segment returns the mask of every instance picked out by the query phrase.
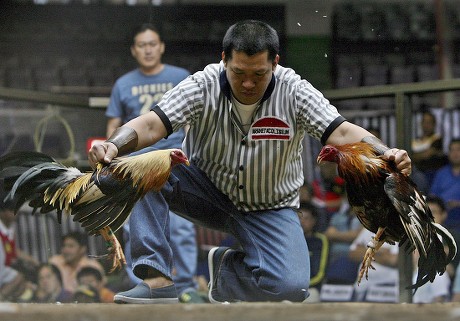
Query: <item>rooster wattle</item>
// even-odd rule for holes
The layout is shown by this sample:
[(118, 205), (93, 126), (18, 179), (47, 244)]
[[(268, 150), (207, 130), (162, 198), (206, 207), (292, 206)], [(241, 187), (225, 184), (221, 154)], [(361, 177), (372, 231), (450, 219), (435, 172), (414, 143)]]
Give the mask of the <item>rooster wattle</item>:
[[(457, 247), (453, 237), (445, 228), (434, 222), (432, 213), (426, 203), (425, 198), (410, 178), (397, 170), (395, 163), (381, 156), (382, 151), (365, 142), (335, 146), (327, 145), (323, 147), (317, 159), (318, 163), (325, 161), (335, 162), (338, 166), (338, 173), (346, 182), (347, 196), (351, 207), (364, 227), (376, 235), (369, 243), (358, 277), (358, 284), (364, 275), (367, 277), (368, 268), (372, 268), (372, 261), (376, 252), (384, 242), (392, 244), (399, 241), (399, 246), (404, 246), (409, 254), (416, 249), (420, 255), (418, 262), (418, 274), (415, 284), (408, 288), (416, 289), (429, 281), (433, 282), (437, 274), (443, 274), (447, 266), (456, 255)], [(448, 250), (446, 254), (443, 242), (447, 245)]]
[(34, 152), (16, 152), (7, 154), (0, 158), (0, 177), (4, 182), (4, 189), (8, 192), (6, 199), (12, 201), (15, 206), (15, 213), (27, 201), (35, 213), (39, 208), (41, 214), (56, 210), (60, 223), (63, 210), (68, 213), (91, 235), (99, 234), (106, 240), (108, 249), (113, 258), (113, 270), (125, 262), (124, 255), (120, 245), (114, 234), (123, 224), (128, 217), (135, 203), (150, 190), (159, 191), (167, 180), (174, 165), (181, 164), (190, 165), (186, 155), (179, 149), (155, 150), (154, 151), (129, 157), (120, 157), (113, 159), (111, 163), (107, 165), (98, 164), (97, 169), (88, 173), (83, 173), (76, 168), (64, 166), (45, 154)]

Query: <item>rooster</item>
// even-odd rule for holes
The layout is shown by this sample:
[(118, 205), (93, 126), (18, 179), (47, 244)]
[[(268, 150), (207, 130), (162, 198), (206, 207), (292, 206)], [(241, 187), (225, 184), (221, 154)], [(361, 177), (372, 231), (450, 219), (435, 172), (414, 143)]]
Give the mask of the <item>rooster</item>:
[[(448, 265), (456, 255), (457, 248), (453, 237), (445, 228), (434, 222), (433, 216), (422, 194), (410, 178), (397, 170), (395, 163), (384, 158), (381, 154), (381, 150), (366, 142), (335, 146), (327, 145), (323, 147), (317, 159), (318, 164), (324, 161), (336, 162), (338, 166), (338, 173), (346, 182), (347, 196), (351, 207), (364, 227), (375, 234), (374, 238), (369, 242), (358, 276), (358, 285), (364, 275), (368, 278), (368, 269), (373, 268), (372, 264), (375, 254), (384, 243), (404, 245), (408, 253), (413, 252), (416, 248), (420, 255), (418, 262), (418, 273), (416, 281), (409, 289), (416, 289), (429, 281), (433, 282), (436, 274), (442, 275)], [(447, 245), (446, 251), (442, 242), (443, 240)]]
[(105, 239), (109, 252), (113, 259), (112, 266), (112, 271), (126, 263), (122, 249), (114, 233), (123, 225), (130, 213), (135, 203), (149, 191), (159, 191), (168, 179), (172, 167), (178, 164), (190, 165), (186, 155), (179, 149), (155, 150), (154, 151), (129, 157), (120, 157), (113, 159), (109, 165), (98, 164), (93, 172), (83, 173), (76, 168), (64, 166), (46, 154), (35, 152), (16, 152), (8, 154), (0, 158), (0, 179), (3, 179), (5, 191), (8, 192), (5, 200), (12, 201), (15, 207), (15, 213), (26, 201), (33, 209), (34, 214), (38, 209), (42, 214), (55, 210), (58, 216), (58, 221), (61, 222), (63, 211), (73, 216), (73, 221), (78, 221), (89, 235), (100, 235)]

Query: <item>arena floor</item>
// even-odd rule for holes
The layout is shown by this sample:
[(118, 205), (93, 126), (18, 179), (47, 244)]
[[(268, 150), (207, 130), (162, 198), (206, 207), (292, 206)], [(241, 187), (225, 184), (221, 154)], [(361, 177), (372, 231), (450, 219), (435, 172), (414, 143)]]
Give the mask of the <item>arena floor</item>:
[(221, 305), (201, 304), (197, 305), (187, 304), (165, 305), (127, 305), (105, 304), (19, 304), (1, 303), (0, 308), (0, 320), (5, 321), (120, 321), (182, 321), (186, 320), (195, 321), (224, 321), (228, 320), (243, 321), (299, 321), (303, 320), (326, 321), (395, 321), (399, 320), (408, 321), (441, 321), (460, 320), (460, 303), (453, 303), (420, 305), (414, 304), (384, 304), (362, 303), (329, 303), (307, 304), (277, 303), (246, 303)]

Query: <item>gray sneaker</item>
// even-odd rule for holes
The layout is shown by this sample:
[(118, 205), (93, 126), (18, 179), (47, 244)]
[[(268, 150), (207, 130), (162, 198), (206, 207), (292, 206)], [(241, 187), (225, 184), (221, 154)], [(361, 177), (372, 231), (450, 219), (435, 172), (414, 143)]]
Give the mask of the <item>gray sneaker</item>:
[(175, 286), (171, 285), (164, 287), (151, 289), (145, 282), (141, 282), (135, 287), (130, 290), (123, 292), (117, 293), (114, 297), (114, 302), (121, 304), (125, 303), (136, 304), (170, 304), (179, 302)]
[(226, 303), (219, 300), (217, 290), (216, 288), (217, 284), (217, 280), (224, 257), (228, 254), (231, 249), (227, 247), (215, 247), (210, 250), (208, 254), (208, 263), (210, 279), (208, 286), (209, 289), (208, 296), (210, 303)]

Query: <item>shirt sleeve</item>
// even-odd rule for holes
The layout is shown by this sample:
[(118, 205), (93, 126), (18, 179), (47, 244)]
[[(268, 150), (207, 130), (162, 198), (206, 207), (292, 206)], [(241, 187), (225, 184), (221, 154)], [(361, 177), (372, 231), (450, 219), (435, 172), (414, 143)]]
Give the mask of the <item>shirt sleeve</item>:
[(296, 87), (296, 95), (295, 93), (297, 107), (299, 114), (300, 121), (308, 134), (324, 143), (335, 128), (342, 123), (346, 119), (341, 116), (336, 107), (329, 102), (320, 91), (315, 88), (306, 80), (299, 80)]
[(123, 118), (123, 113), (121, 101), (120, 90), (118, 83), (115, 83), (111, 93), (109, 104), (106, 111), (105, 115), (110, 118)]
[[(176, 131), (188, 124), (193, 124), (194, 120), (199, 117), (204, 105), (204, 93), (203, 84), (199, 77), (194, 74), (183, 81), (177, 86), (166, 93), (158, 104), (153, 110), (158, 113), (157, 108), (161, 109), (162, 112), (169, 121), (171, 131)], [(165, 123), (164, 118), (160, 117), (164, 123)], [(165, 124), (168, 129), (169, 125)]]

